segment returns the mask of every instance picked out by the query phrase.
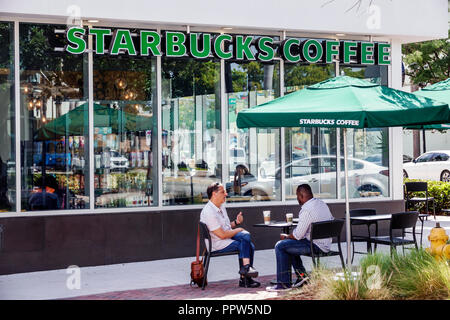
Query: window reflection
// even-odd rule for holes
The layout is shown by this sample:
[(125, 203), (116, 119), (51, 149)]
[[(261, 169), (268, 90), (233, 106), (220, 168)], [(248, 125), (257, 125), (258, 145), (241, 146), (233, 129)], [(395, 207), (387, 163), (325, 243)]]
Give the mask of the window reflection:
[(228, 182), (226, 187), (230, 201), (258, 201), (281, 200), (279, 183), (276, 184), (275, 169), (280, 163), (280, 129), (259, 129), (255, 128), (243, 129), (237, 128), (236, 121), (237, 115), (240, 111), (272, 100), (279, 96), (279, 63), (266, 64), (254, 61), (250, 62), (226, 62), (225, 64), (225, 77), (227, 94), (228, 112), (229, 145), (228, 160)]
[(54, 29), (64, 29), (66, 26), (30, 24), (20, 24), (20, 43), (21, 123), (22, 209), (29, 210), (80, 209), (89, 207), (89, 197), (88, 168), (89, 158), (87, 145), (88, 141), (87, 72), (88, 68), (86, 55), (72, 55), (54, 51), (54, 47), (63, 47), (62, 35), (55, 33)]
[[(285, 133), (285, 161), (285, 169), (286, 199), (296, 199), (296, 189), (298, 185), (305, 183), (310, 185), (315, 197), (332, 199), (337, 197), (337, 176), (336, 153), (336, 129), (330, 128), (312, 128), (300, 127), (298, 128), (286, 128)], [(285, 64), (285, 94), (287, 94), (302, 89), (306, 86), (314, 84), (325, 80), (334, 76), (334, 72), (335, 68), (334, 64), (313, 64), (309, 65), (301, 64)], [(276, 174), (280, 175), (282, 170), (278, 169)]]
[(157, 180), (157, 160), (156, 75), (156, 58), (146, 58), (121, 55), (117, 57), (105, 56), (94, 56), (94, 170), (95, 206), (103, 208), (108, 207), (135, 207), (156, 206), (158, 202), (157, 197), (158, 191), (156, 187)]
[(0, 46), (3, 50), (0, 50), (0, 147), (0, 212), (15, 210), (15, 180), (16, 174), (15, 163), (15, 145), (14, 132), (15, 128), (14, 87), (14, 53), (13, 32), (14, 28), (13, 23), (6, 23), (0, 22)]
[[(349, 197), (353, 198), (366, 197), (389, 197), (389, 132), (388, 128), (373, 128), (369, 129), (347, 129), (347, 140), (349, 160), (348, 162), (349, 170)], [(347, 66), (343, 65), (340, 69), (341, 75), (345, 75), (359, 78), (382, 85), (387, 85), (387, 66)], [(342, 197), (346, 197), (344, 188), (342, 192)], [(344, 169), (343, 162), (341, 166), (342, 172)], [(343, 146), (343, 141), (341, 141), (341, 149)], [(343, 155), (343, 149), (340, 154)]]
[(162, 58), (162, 145), (163, 205), (201, 204), (208, 201), (206, 190), (209, 184), (221, 181), (222, 173), (221, 146), (220, 85), (220, 63), (215, 60), (203, 60)]

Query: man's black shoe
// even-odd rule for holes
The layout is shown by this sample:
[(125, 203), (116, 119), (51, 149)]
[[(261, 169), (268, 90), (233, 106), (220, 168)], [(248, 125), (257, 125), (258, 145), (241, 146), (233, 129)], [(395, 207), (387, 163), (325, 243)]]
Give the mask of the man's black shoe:
[(258, 275), (258, 271), (251, 266), (249, 265), (244, 265), (246, 266), (242, 266), (239, 272), (239, 274), (240, 274), (246, 277), (257, 277)]
[(252, 288), (256, 288), (260, 286), (260, 284), (258, 281), (252, 280), (254, 279), (247, 277), (245, 277), (240, 279), (239, 284), (240, 287)]

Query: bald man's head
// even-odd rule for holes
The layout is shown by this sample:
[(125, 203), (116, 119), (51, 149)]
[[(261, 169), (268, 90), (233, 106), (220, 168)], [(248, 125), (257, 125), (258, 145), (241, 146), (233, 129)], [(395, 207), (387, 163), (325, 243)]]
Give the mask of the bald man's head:
[(296, 191), (299, 204), (302, 205), (312, 198), (313, 198), (313, 195), (311, 187), (307, 184), (302, 184), (297, 187), (297, 191)]

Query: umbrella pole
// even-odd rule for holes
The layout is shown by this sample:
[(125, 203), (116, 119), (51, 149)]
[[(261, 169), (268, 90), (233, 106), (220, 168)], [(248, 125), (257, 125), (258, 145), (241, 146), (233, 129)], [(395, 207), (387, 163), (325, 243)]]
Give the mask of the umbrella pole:
[(344, 155), (344, 166), (345, 188), (345, 211), (346, 231), (347, 253), (347, 270), (351, 270), (351, 241), (350, 224), (349, 203), (348, 178), (347, 147), (347, 128), (343, 128)]

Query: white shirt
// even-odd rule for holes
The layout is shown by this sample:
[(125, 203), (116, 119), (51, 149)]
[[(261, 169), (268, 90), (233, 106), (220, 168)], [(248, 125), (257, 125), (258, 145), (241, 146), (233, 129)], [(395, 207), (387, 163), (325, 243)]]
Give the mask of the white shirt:
[[(326, 203), (321, 200), (316, 198), (313, 198), (304, 203), (299, 213), (299, 220), (297, 226), (293, 231), (293, 236), (298, 240), (305, 238), (310, 240), (311, 223), (323, 221), (334, 220), (334, 219)], [(313, 243), (319, 247), (324, 253), (330, 251), (331, 244), (332, 242), (332, 238), (322, 239), (314, 240)]]
[[(201, 212), (200, 221), (206, 224), (210, 232), (212, 243), (212, 251), (220, 250), (226, 247), (234, 241), (231, 239), (221, 239), (216, 235), (212, 232), (222, 227), (223, 231), (232, 230), (231, 224), (225, 208), (222, 204), (220, 208), (217, 208), (210, 200), (205, 206)], [(208, 249), (208, 241), (209, 240), (205, 239), (206, 246)]]

